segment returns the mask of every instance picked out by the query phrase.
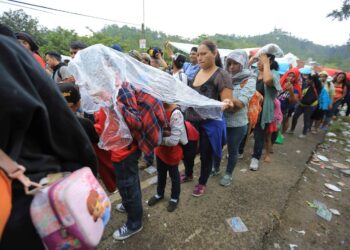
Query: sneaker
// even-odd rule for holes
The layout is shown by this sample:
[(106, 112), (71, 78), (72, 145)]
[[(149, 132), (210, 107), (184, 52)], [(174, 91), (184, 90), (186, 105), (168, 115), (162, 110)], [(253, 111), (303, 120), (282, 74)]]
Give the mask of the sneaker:
[(181, 174), (180, 178), (180, 182), (183, 183), (188, 182), (193, 180), (193, 176), (186, 176), (185, 174)]
[(163, 197), (157, 198), (156, 196), (152, 196), (148, 201), (148, 205), (150, 206), (154, 206), (156, 204), (161, 200), (163, 199)]
[(143, 226), (136, 230), (129, 230), (126, 225), (125, 223), (124, 225), (117, 230), (113, 233), (113, 238), (117, 240), (124, 240), (139, 232), (143, 229)]
[(216, 176), (220, 174), (221, 173), (220, 169), (215, 169), (214, 167), (211, 171), (210, 176)]
[(243, 159), (243, 154), (238, 154), (238, 159)]
[(220, 185), (225, 186), (229, 186), (231, 184), (232, 180), (232, 176), (228, 174), (225, 174), (220, 181)]
[(123, 213), (127, 212), (126, 211), (124, 205), (121, 203), (120, 203), (116, 205), (115, 209), (120, 212)]
[(302, 134), (301, 133), (298, 137), (302, 139), (306, 137), (306, 135)]
[(258, 169), (259, 165), (259, 160), (255, 158), (252, 158), (251, 160), (250, 167), (249, 165), (250, 170), (255, 171)]
[(199, 197), (203, 195), (205, 190), (205, 186), (200, 184), (197, 184), (194, 189), (192, 195), (196, 197)]
[(168, 204), (167, 211), (169, 212), (173, 212), (177, 207), (179, 201), (175, 202), (175, 201), (170, 200)]

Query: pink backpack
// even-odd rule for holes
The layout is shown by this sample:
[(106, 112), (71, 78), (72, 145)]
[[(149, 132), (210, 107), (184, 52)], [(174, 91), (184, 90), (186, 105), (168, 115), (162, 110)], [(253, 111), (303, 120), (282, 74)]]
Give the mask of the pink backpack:
[(111, 207), (110, 202), (107, 195), (94, 176), (89, 168), (85, 167), (74, 172), (51, 185), (43, 189), (36, 194), (31, 205), (31, 215), (34, 226), (35, 226), (47, 249), (63, 250), (64, 249), (94, 249), (100, 241), (105, 227), (109, 219)]

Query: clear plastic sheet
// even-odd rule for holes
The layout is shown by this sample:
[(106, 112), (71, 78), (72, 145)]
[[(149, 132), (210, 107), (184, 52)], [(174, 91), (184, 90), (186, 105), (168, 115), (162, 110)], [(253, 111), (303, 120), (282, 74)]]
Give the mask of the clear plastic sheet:
[(262, 54), (270, 54), (274, 55), (277, 58), (281, 58), (285, 55), (284, 54), (282, 50), (278, 45), (271, 43), (272, 44), (268, 44), (259, 49), (255, 56), (255, 57), (259, 57)]
[[(85, 112), (90, 113), (97, 112), (101, 106), (108, 114), (105, 126), (105, 130), (101, 136), (99, 146), (104, 149), (121, 148), (129, 144), (132, 139), (130, 132), (122, 117), (121, 113), (118, 109), (116, 99), (120, 87), (123, 82), (128, 82), (136, 88), (145, 92), (164, 102), (178, 104), (183, 111), (190, 107), (194, 109), (202, 119), (221, 119), (221, 111), (222, 103), (201, 95), (189, 87), (184, 85), (177, 79), (167, 73), (140, 62), (127, 55), (103, 45), (98, 44), (89, 47), (79, 52), (75, 58), (70, 62), (68, 67), (81, 91), (82, 103), (82, 107)], [(122, 141), (113, 146), (118, 140)]]
[(110, 150), (116, 149), (115, 150), (123, 148), (127, 146), (131, 143), (133, 139), (129, 130), (122, 116), (118, 110), (116, 111), (112, 108), (107, 107), (103, 107), (103, 111), (105, 112), (106, 116), (105, 126), (100, 136), (100, 139), (98, 145), (101, 149)]

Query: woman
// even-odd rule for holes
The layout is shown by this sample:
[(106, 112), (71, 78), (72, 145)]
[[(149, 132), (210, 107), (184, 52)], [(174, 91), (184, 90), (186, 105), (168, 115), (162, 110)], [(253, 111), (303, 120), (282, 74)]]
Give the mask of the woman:
[(232, 174), (238, 159), (238, 152), (239, 146), (244, 137), (247, 132), (248, 116), (247, 117), (248, 107), (248, 103), (255, 92), (256, 80), (256, 76), (248, 67), (248, 58), (247, 54), (244, 50), (236, 49), (227, 56), (226, 65), (226, 70), (232, 75), (233, 91), (233, 97), (234, 111), (229, 111), (224, 113), (227, 129), (227, 141), (228, 153), (229, 155), (225, 174), (220, 181), (220, 185), (225, 186), (229, 186), (232, 181)]
[(255, 171), (259, 168), (259, 163), (266, 138), (266, 133), (268, 132), (270, 124), (274, 123), (274, 99), (276, 98), (278, 91), (281, 91), (281, 87), (279, 81), (278, 64), (275, 60), (275, 56), (271, 54), (262, 54), (259, 56), (258, 67), (258, 74), (256, 86), (256, 90), (264, 97), (262, 110), (259, 116), (258, 122), (254, 130), (254, 149), (250, 165), (250, 170)]
[[(202, 42), (198, 48), (198, 62), (201, 68), (190, 85), (192, 88), (201, 94), (210, 98), (223, 101), (225, 105), (224, 109), (233, 108), (232, 97), (232, 90), (233, 88), (229, 74), (215, 64), (215, 59), (217, 55), (217, 46), (212, 42), (207, 40)], [(199, 181), (195, 187), (192, 195), (198, 197), (204, 194), (206, 184), (210, 174), (213, 162), (213, 154), (214, 154), (221, 159), (221, 151), (223, 142), (225, 138), (223, 138), (225, 131), (225, 123), (221, 120), (199, 120), (198, 115), (190, 110), (186, 114), (188, 120), (192, 121), (196, 120), (195, 124), (197, 127), (200, 134), (200, 145), (201, 171)]]
[(322, 89), (322, 85), (319, 79), (318, 74), (314, 74), (309, 76), (307, 80), (307, 86), (303, 91), (302, 96), (293, 116), (291, 129), (289, 133), (293, 134), (299, 117), (304, 113), (304, 125), (302, 134), (299, 135), (299, 138), (305, 138), (308, 131), (311, 127), (311, 117), (316, 108), (318, 104), (318, 99)]
[(41, 58), (38, 52), (39, 48), (37, 44), (36, 44), (34, 40), (28, 33), (24, 32), (19, 32), (15, 34), (15, 35), (20, 44), (28, 50), (31, 51), (34, 57), (39, 64), (45, 69), (46, 67), (45, 61)]
[(333, 117), (338, 115), (338, 109), (341, 104), (343, 100), (346, 96), (347, 92), (346, 75), (344, 72), (340, 72), (334, 77), (334, 81), (333, 82), (335, 90), (335, 94), (333, 98), (333, 106), (332, 113)]
[(282, 77), (280, 81), (283, 92), (281, 94), (277, 95), (281, 105), (281, 110), (283, 115), (282, 130), (283, 133), (287, 131), (289, 124), (289, 119), (292, 115), (294, 111), (295, 107), (295, 105), (299, 100), (300, 95), (301, 97), (301, 88), (300, 77), (300, 73), (298, 68), (293, 68), (289, 70), (282, 76)]

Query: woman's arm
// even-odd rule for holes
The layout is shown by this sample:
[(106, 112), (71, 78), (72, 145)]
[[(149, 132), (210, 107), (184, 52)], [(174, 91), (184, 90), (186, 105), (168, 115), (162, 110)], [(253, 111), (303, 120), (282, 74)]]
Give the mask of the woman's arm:
[(220, 94), (220, 98), (225, 105), (223, 108), (223, 111), (233, 111), (234, 106), (233, 102), (232, 89), (228, 88), (223, 88)]
[(263, 82), (268, 86), (274, 86), (273, 77), (270, 67), (270, 63), (269, 58), (265, 55), (267, 54), (262, 54), (259, 59), (263, 65), (263, 73), (262, 71), (263, 78)]

